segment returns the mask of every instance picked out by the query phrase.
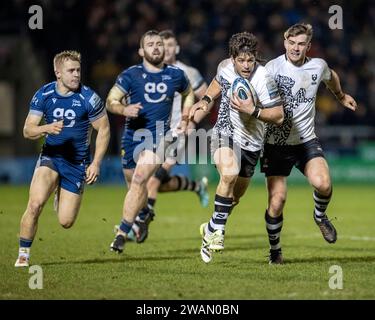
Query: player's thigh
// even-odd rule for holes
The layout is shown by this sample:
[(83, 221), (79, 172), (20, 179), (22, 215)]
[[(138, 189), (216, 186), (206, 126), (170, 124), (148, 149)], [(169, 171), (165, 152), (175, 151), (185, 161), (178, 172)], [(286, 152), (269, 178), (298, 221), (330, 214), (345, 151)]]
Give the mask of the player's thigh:
[(74, 222), (78, 214), (80, 207), (82, 198), (82, 194), (75, 193), (67, 190), (61, 187), (60, 194), (58, 212), (58, 216), (59, 222), (62, 226), (66, 227), (70, 227)]
[(58, 173), (54, 170), (46, 166), (40, 166), (35, 169), (31, 183), (29, 193), (29, 202), (33, 202), (42, 205), (46, 202), (52, 193), (58, 185), (59, 177)]
[(323, 187), (329, 188), (331, 184), (329, 169), (327, 162), (324, 157), (316, 157), (311, 159), (307, 162), (305, 166), (304, 173), (308, 180), (310, 184), (314, 186), (319, 188), (320, 186)]

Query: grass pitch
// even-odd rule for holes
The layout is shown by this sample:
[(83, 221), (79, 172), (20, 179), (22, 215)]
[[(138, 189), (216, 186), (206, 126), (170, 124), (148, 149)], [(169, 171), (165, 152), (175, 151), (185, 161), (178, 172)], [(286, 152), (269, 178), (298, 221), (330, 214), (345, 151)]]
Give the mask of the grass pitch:
[[(212, 207), (202, 209), (195, 194), (187, 192), (160, 194), (156, 206), (156, 217), (150, 228), (149, 238), (144, 244), (127, 243), (123, 255), (118, 255), (109, 251), (109, 245), (113, 238), (113, 225), (119, 224), (125, 188), (118, 186), (98, 186), (86, 188), (81, 211), (73, 228), (67, 231), (61, 228), (52, 209), (52, 200), (47, 204), (40, 219), (38, 232), (32, 248), (31, 263), (43, 267), (43, 290), (30, 290), (28, 269), (15, 269), (14, 264), (18, 250), (19, 221), (27, 203), (28, 187), (0, 186), (0, 299), (225, 299), (375, 299), (375, 237), (374, 186), (335, 186), (333, 198), (328, 213), (330, 218), (337, 217), (334, 223), (338, 231), (338, 242), (332, 245), (325, 242), (312, 218), (313, 205), (311, 188), (304, 186), (289, 186), (288, 199), (284, 214), (284, 225), (281, 239), (285, 264), (281, 266), (269, 266), (267, 262), (268, 244), (264, 222), (264, 213), (267, 197), (264, 185), (251, 187), (229, 219), (226, 230), (224, 254), (215, 254), (211, 264), (202, 263), (199, 253), (201, 241), (199, 233), (199, 225), (210, 218)], [(329, 280), (334, 274), (328, 272), (332, 265), (341, 266), (343, 273), (343, 289), (329, 289)], [(215, 189), (211, 188), (211, 201)]]

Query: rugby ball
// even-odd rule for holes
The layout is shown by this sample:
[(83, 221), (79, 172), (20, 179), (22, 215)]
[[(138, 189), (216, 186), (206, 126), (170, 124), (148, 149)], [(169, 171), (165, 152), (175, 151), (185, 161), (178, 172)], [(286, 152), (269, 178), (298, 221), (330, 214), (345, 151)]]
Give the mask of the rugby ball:
[(233, 97), (235, 92), (240, 99), (245, 100), (252, 96), (254, 104), (256, 105), (257, 104), (256, 97), (257, 96), (255, 90), (251, 84), (247, 79), (241, 77), (237, 77), (233, 82), (231, 86), (230, 91), (232, 97)]

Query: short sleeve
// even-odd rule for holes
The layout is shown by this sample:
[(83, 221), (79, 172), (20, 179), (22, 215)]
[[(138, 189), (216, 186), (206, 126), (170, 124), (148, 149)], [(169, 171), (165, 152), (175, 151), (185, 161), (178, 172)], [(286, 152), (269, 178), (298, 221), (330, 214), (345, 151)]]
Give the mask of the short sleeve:
[(282, 100), (279, 94), (278, 88), (276, 83), (272, 77), (268, 72), (265, 72), (264, 78), (263, 78), (260, 86), (260, 90), (258, 93), (257, 91), (260, 104), (265, 108), (270, 108), (278, 105), (282, 105)]
[(106, 113), (102, 99), (94, 92), (93, 93), (89, 99), (88, 104), (88, 116), (90, 121), (93, 122), (106, 114)]
[(126, 93), (130, 93), (130, 90), (132, 82), (131, 76), (128, 70), (127, 70), (123, 72), (117, 77), (115, 85), (122, 91), (126, 94)]
[(275, 76), (274, 71), (274, 65), (273, 61), (269, 61), (265, 66), (266, 69), (269, 74), (273, 77)]
[(43, 101), (42, 88), (35, 93), (30, 102), (29, 111), (30, 114), (38, 115), (39, 116), (43, 116), (44, 110), (44, 105)]
[(322, 75), (322, 81), (330, 81), (331, 79), (331, 71), (326, 62), (327, 61), (322, 60), (322, 68), (323, 66)]

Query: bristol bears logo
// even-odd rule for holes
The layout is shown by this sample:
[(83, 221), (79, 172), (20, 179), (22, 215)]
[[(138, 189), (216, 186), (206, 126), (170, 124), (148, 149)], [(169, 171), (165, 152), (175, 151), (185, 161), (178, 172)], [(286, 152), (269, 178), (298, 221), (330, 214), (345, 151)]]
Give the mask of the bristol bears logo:
[(317, 74), (312, 74), (312, 83), (310, 84), (314, 85), (318, 83), (316, 81), (317, 79)]

